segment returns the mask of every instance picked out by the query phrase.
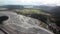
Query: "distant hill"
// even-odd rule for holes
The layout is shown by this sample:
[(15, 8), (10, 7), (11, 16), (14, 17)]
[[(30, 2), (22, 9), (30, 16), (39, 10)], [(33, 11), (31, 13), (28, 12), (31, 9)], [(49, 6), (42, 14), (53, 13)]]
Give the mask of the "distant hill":
[(3, 5), (5, 6), (0, 6), (0, 8), (7, 8), (8, 10), (19, 9), (30, 8), (43, 10), (44, 12), (48, 12), (55, 7), (57, 6), (50, 6), (42, 5), (38, 6), (34, 5)]
[(41, 5), (39, 6), (34, 6), (33, 8), (41, 9), (45, 10), (49, 10), (53, 8), (52, 6)]
[(3, 5), (5, 6), (0, 6), (0, 8), (8, 8), (9, 10), (16, 9), (23, 9), (25, 7), (21, 5)]
[(24, 5), (24, 8), (28, 8), (39, 9), (43, 10), (48, 11), (54, 8), (56, 6), (52, 6), (42, 5), (37, 6), (35, 5)]

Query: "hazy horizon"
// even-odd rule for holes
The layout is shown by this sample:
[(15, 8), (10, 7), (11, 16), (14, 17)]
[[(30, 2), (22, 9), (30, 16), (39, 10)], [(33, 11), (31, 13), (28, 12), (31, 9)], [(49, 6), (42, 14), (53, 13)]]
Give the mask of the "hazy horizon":
[(57, 5), (60, 6), (60, 0), (52, 0), (54, 1), (50, 0), (0, 0), (0, 5), (49, 5), (53, 6)]

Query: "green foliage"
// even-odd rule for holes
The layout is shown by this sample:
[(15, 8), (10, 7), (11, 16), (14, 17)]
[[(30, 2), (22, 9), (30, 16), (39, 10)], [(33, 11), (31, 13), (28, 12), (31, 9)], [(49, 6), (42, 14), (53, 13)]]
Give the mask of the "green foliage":
[(36, 9), (25, 9), (17, 11), (18, 14), (46, 14), (40, 10)]

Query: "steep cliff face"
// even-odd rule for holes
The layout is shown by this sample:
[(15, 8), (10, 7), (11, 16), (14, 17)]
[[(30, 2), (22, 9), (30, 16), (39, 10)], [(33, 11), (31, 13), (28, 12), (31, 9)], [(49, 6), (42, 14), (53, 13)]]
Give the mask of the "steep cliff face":
[(42, 23), (39, 21), (39, 20), (28, 17), (21, 15), (19, 15), (13, 12), (9, 12), (5, 11), (7, 12), (0, 12), (0, 17), (2, 15), (6, 16), (5, 15), (9, 17), (9, 19), (3, 22), (3, 29), (4, 27), (6, 31), (7, 28), (8, 33), (13, 34), (53, 34), (53, 33), (41, 27), (38, 26)]

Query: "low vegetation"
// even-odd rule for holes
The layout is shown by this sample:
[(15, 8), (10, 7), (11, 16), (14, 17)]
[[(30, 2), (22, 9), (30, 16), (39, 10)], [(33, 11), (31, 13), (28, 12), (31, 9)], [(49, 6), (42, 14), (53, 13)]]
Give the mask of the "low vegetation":
[(22, 15), (29, 14), (45, 14), (45, 13), (41, 11), (43, 10), (34, 9), (25, 9), (16, 11), (18, 14), (24, 14)]

